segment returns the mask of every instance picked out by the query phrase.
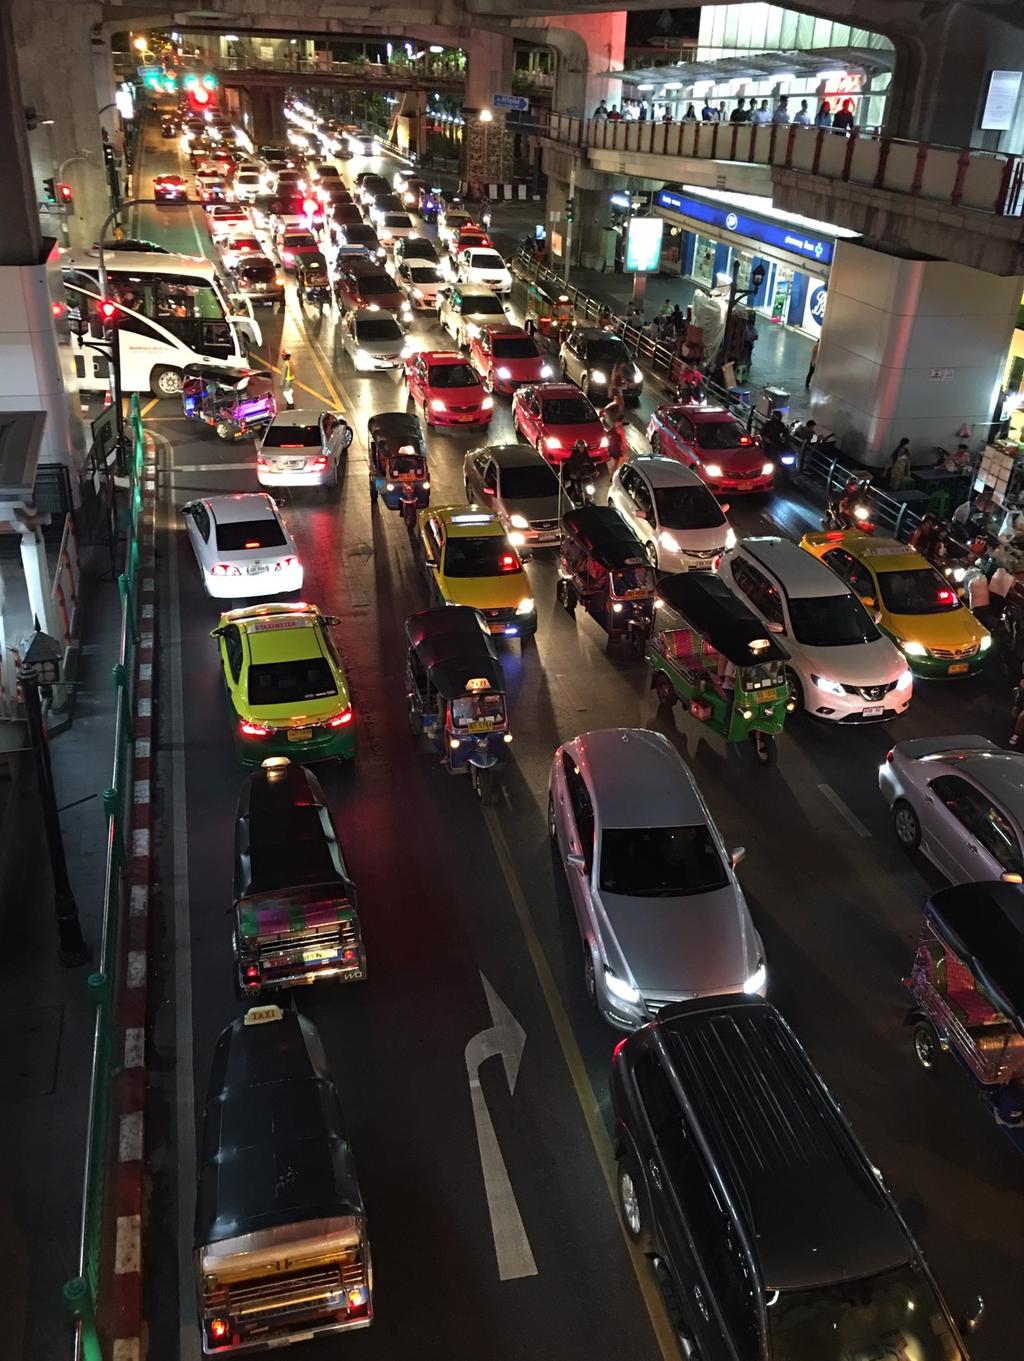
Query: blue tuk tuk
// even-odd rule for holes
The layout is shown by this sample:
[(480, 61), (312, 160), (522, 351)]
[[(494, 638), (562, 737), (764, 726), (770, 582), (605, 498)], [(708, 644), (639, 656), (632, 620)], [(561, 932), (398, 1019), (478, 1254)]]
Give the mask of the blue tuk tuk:
[(420, 611), (405, 621), (408, 647), (406, 675), (410, 728), (414, 737), (427, 736), (438, 750), (450, 774), (469, 774), (475, 791), (484, 804), (496, 801), (495, 775), (502, 768), (512, 735), (508, 728), (503, 670), (494, 643), (481, 612), (462, 605)]
[(388, 509), (401, 511), (406, 524), (411, 528), (415, 523), (417, 511), (429, 505), (430, 484), (425, 442), (419, 419), (416, 415), (402, 412), (387, 412), (374, 415), (368, 422), (369, 487), (371, 504), (381, 498)]

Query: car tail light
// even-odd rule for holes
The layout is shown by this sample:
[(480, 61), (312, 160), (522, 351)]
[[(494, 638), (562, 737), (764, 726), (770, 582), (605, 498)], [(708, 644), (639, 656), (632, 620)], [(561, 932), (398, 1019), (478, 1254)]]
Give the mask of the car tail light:
[(939, 589), (937, 595), (938, 603), (945, 605), (953, 603), (956, 599), (956, 593), (944, 587)]
[(227, 1337), (229, 1329), (229, 1325), (227, 1320), (220, 1318), (213, 1318), (209, 1324), (209, 1330), (212, 1341), (222, 1341)]
[(627, 1042), (628, 1037), (625, 1037), (618, 1042), (614, 1047), (613, 1052), (613, 1060), (619, 1056), (624, 1047)]
[(325, 471), (329, 465), (329, 460), (327, 456), (323, 455), (319, 455), (314, 458), (311, 465), (314, 471)]
[(297, 566), (299, 561), (297, 557), (293, 556), (288, 556), (279, 560), (275, 565), (275, 571), (280, 571), (289, 568)]
[(246, 549), (257, 549), (262, 546), (259, 541), (246, 541), (243, 546)]
[(249, 964), (244, 967), (243, 974), (245, 982), (258, 982), (260, 977), (260, 970), (258, 965), (254, 964)]
[(257, 468), (266, 468), (270, 467), (270, 460), (264, 456), (258, 455), (256, 460)]
[(327, 721), (326, 726), (332, 728), (336, 728), (347, 725), (353, 721), (353, 714), (350, 707), (344, 710)]
[(842, 540), (844, 536), (844, 531), (829, 531), (824, 536), (825, 540), (831, 542), (837, 542)]
[(506, 552), (501, 554), (499, 561), (499, 570), (503, 572), (510, 572), (519, 570), (520, 565), (518, 559), (515, 554)]
[(739, 446), (749, 446), (753, 442), (750, 436), (744, 434), (739, 437), (738, 442)]
[(210, 567), (210, 573), (212, 576), (223, 577), (237, 576), (241, 574), (239, 568), (231, 564), (217, 563)]
[(887, 751), (885, 758), (885, 762), (891, 764), (894, 760), (894, 748)]
[(265, 737), (269, 735), (269, 729), (262, 725), (244, 720), (239, 724), (241, 734), (250, 737)]

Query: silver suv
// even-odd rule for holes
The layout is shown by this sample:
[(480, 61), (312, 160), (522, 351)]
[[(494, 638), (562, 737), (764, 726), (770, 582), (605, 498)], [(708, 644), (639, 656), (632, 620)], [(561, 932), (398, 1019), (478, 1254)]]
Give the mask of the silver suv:
[(447, 290), (439, 306), (438, 319), (441, 326), (460, 346), (467, 347), (485, 325), (503, 325), (512, 324), (504, 303), (494, 291), (486, 286), (454, 283)]
[(644, 545), (652, 565), (660, 570), (674, 573), (689, 570), (716, 571), (723, 552), (735, 545), (736, 537), (725, 517), (724, 510), (698, 474), (675, 460), (663, 457), (633, 457), (621, 465), (613, 476), (607, 501), (615, 508)]
[(631, 1030), (646, 1023), (666, 1005), (695, 997), (729, 993), (764, 994), (767, 979), (763, 947), (734, 872), (743, 848), (728, 852), (689, 770), (665, 736), (646, 729), (592, 730), (557, 748), (549, 777), (548, 828), (553, 847), (563, 864), (582, 939), (585, 986), (605, 1021), (622, 1030)]

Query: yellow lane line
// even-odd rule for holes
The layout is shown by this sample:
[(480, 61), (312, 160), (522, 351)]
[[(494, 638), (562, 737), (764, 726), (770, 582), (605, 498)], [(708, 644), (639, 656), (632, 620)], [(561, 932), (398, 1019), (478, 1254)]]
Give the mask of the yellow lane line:
[[(294, 386), (316, 399), (323, 407), (328, 408), (340, 405), (336, 398), (329, 397), (322, 392), (315, 390), (296, 380)], [(254, 351), (250, 351), (251, 358), (277, 375), (281, 375), (282, 369), (276, 366), (263, 356)]]
[(653, 1331), (664, 1361), (679, 1361), (679, 1350), (663, 1300), (646, 1258), (636, 1249), (627, 1236), (619, 1214), (616, 1173), (611, 1146), (571, 1024), (538, 934), (499, 820), (493, 809), (483, 808), (483, 816), (519, 922), (583, 1115), (634, 1270), (640, 1292), (649, 1315)]
[(286, 304), (286, 311), (296, 328), (307, 344), (316, 367), (327, 391), (331, 393), (335, 409), (340, 412), (346, 406), (337, 390), (327, 357), (323, 352), (316, 338), (306, 331), (304, 319), (290, 304)]
[(140, 410), (140, 416), (145, 417), (154, 407), (158, 405), (160, 398), (153, 398)]

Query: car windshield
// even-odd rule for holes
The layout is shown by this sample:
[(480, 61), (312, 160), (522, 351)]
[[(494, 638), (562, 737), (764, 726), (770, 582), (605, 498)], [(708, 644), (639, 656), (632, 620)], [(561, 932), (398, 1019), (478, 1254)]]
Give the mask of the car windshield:
[(444, 281), (438, 269), (432, 265), (410, 267), (409, 274), (414, 283), (440, 283)]
[(315, 239), (311, 234), (304, 232), (287, 232), (282, 239), (282, 244), (284, 248), (296, 249), (310, 247), (316, 248), (317, 244)]
[(398, 229), (411, 228), (412, 224), (410, 218), (405, 213), (389, 213), (384, 215), (384, 224), (387, 228)]
[(391, 317), (385, 316), (371, 319), (360, 319), (356, 324), (357, 339), (361, 342), (372, 341), (400, 341), (403, 337), (403, 333), (398, 323)]
[(499, 693), (489, 692), (460, 697), (452, 701), (451, 710), (453, 726), (458, 729), (474, 728), (480, 731), (505, 724), (504, 696)]
[(321, 442), (320, 432), (317, 425), (282, 424), (273, 424), (267, 429), (263, 442), (263, 447), (279, 448), (320, 446)]
[(559, 485), (557, 477), (545, 462), (534, 465), (503, 468), (500, 474), (501, 493), (504, 498), (514, 500), (557, 496)]
[(598, 364), (613, 365), (620, 361), (630, 366), (633, 361), (625, 345), (621, 339), (608, 337), (588, 341), (586, 347), (586, 357), (589, 364)]
[(524, 359), (537, 357), (539, 352), (536, 343), (528, 337), (516, 338), (507, 338), (495, 337), (492, 342), (492, 349), (494, 357), (498, 359)]
[(217, 523), (216, 533), (217, 547), (223, 551), (235, 551), (249, 549), (258, 549), (285, 546), (286, 539), (281, 526), (275, 518), (270, 517), (257, 520)]
[(664, 528), (672, 530), (694, 530), (715, 528), (725, 524), (725, 519), (720, 507), (711, 493), (703, 486), (675, 486), (654, 489), (659, 524)]
[(721, 889), (728, 885), (728, 877), (720, 855), (706, 825), (680, 827), (607, 829), (602, 833), (600, 883), (603, 891), (629, 897), (664, 897), (689, 896)]
[(448, 540), (445, 552), (444, 571), (447, 576), (464, 578), (494, 576), (520, 570), (520, 564), (516, 555), (510, 551), (504, 536), (490, 535), (477, 537), (453, 537)]
[(916, 1361), (965, 1361), (942, 1305), (925, 1273), (913, 1262), (872, 1277), (812, 1288), (769, 1293), (767, 1313), (772, 1354), (793, 1361), (847, 1361), (851, 1358), (912, 1358)]
[(470, 252), (470, 263), (472, 268), (484, 270), (503, 270), (505, 266), (502, 258), (497, 252), (488, 250), (475, 250)]
[(790, 598), (789, 603), (792, 626), (795, 637), (802, 644), (821, 647), (854, 645), (876, 640), (879, 634), (863, 606), (852, 593), (819, 597)]
[(392, 295), (396, 292), (394, 282), (388, 274), (361, 274), (357, 280), (357, 290), (363, 296), (373, 296)]
[(432, 243), (424, 238), (414, 240), (407, 240), (402, 253), (404, 259), (421, 258), (431, 260), (437, 260), (436, 252)]
[(547, 425), (580, 424), (596, 421), (596, 414), (590, 402), (582, 396), (577, 397), (551, 398), (542, 401), (543, 420)]
[(961, 608), (961, 603), (956, 592), (931, 568), (878, 572), (878, 582), (882, 603), (886, 609), (893, 614), (920, 615), (944, 613)]
[(322, 656), (281, 662), (254, 664), (250, 667), (248, 677), (248, 697), (250, 704), (257, 706), (281, 704), (292, 704), (334, 696), (338, 693), (334, 678), (326, 659)]
[(504, 316), (504, 310), (500, 299), (492, 294), (475, 297), (466, 297), (463, 309), (466, 314), (471, 316), (486, 315), (497, 315)]
[(474, 387), (479, 385), (480, 379), (475, 370), (468, 363), (461, 362), (448, 364), (438, 364), (430, 366), (428, 380), (431, 387), (444, 389), (451, 388)]
[(737, 422), (730, 419), (696, 424), (696, 432), (697, 442), (701, 448), (709, 450), (721, 450), (734, 449), (742, 444), (751, 445), (752, 441)]

